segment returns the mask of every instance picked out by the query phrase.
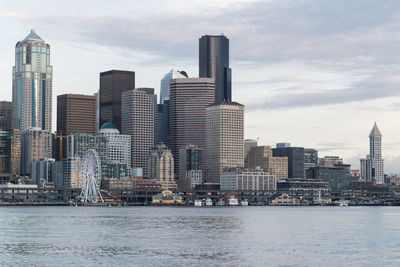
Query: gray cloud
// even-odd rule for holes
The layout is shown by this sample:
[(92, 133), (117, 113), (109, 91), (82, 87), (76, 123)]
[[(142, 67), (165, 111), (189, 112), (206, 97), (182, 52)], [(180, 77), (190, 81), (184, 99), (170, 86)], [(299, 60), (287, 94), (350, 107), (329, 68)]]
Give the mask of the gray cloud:
[(380, 75), (373, 76), (364, 81), (354, 84), (354, 86), (346, 89), (326, 90), (319, 90), (316, 92), (306, 92), (302, 93), (296, 92), (285, 92), (264, 100), (262, 101), (255, 100), (245, 104), (247, 105), (249, 110), (256, 110), (283, 109), (298, 107), (305, 107), (327, 105), (340, 104), (354, 102), (360, 102), (375, 99), (400, 95), (400, 80), (396, 75), (382, 74)]

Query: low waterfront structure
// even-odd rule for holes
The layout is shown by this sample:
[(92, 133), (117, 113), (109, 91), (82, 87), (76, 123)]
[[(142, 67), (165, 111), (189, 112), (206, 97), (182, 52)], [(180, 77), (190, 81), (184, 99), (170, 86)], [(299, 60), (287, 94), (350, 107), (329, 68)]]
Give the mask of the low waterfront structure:
[(153, 204), (180, 204), (182, 203), (182, 199), (181, 196), (178, 195), (169, 190), (165, 190), (161, 192), (161, 193), (154, 196), (153, 196), (152, 200)]

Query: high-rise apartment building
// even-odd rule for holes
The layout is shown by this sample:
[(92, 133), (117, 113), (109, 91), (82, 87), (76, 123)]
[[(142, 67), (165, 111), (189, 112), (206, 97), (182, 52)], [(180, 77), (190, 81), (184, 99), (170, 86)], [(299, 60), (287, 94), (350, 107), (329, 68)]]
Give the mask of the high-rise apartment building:
[(52, 67), (50, 64), (50, 46), (32, 30), (31, 32), (24, 40), (17, 42), (15, 50), (15, 65), (13, 68), (13, 100), (12, 123), (13, 129), (19, 129), (23, 131), (29, 128), (39, 128), (51, 132), (52, 116)]
[(188, 76), (186, 72), (184, 71), (179, 71), (172, 69), (167, 73), (164, 76), (161, 80), (160, 85), (160, 104), (163, 104), (170, 99), (170, 80), (173, 79), (184, 78), (188, 78)]
[(382, 135), (376, 123), (375, 123), (371, 132), (369, 136), (370, 142), (370, 153), (366, 159), (360, 159), (361, 171), (361, 177), (369, 181), (376, 180), (376, 184), (384, 184), (384, 161), (382, 158)]
[(22, 132), (21, 143), (21, 175), (26, 176), (31, 174), (31, 167), (33, 161), (39, 161), (45, 158), (51, 158), (52, 154), (52, 138), (51, 133), (47, 131), (40, 128), (29, 128)]
[(206, 177), (206, 181), (210, 183), (219, 183), (221, 174), (223, 169), (229, 167), (244, 167), (244, 105), (234, 102), (225, 102), (221, 104), (213, 104), (207, 107), (206, 112), (206, 131), (207, 135), (206, 142), (206, 162), (207, 166)]
[(145, 91), (137, 89), (133, 89), (125, 92), (122, 95), (122, 134), (131, 136), (131, 164), (132, 168), (141, 168), (143, 171), (143, 176), (147, 177), (148, 173), (147, 171), (148, 167), (148, 159), (151, 149), (154, 145), (154, 101), (152, 96)]
[(80, 132), (81, 133), (86, 133), (92, 135), (96, 135), (96, 96), (75, 94), (65, 94), (57, 96), (57, 134), (61, 136), (66, 136)]
[(122, 93), (135, 88), (135, 72), (131, 71), (113, 70), (100, 73), (99, 105), (99, 127), (108, 122), (112, 122), (117, 128), (120, 132), (122, 130), (121, 125), (121, 105)]
[(178, 175), (179, 161), (179, 149), (184, 147), (188, 144), (192, 144), (204, 149), (206, 145), (206, 107), (213, 103), (214, 103), (214, 80), (211, 78), (186, 78), (184, 79), (172, 79), (170, 82), (171, 86), (170, 99), (170, 147), (175, 159), (175, 171)]
[(164, 145), (158, 145), (152, 149), (149, 156), (148, 163), (148, 167), (149, 177), (153, 179), (156, 183), (161, 185), (163, 189), (171, 189), (176, 188), (176, 184), (174, 178), (174, 161), (173, 156), (170, 150)]
[(223, 35), (204, 35), (199, 40), (199, 77), (201, 78), (206, 77), (215, 79), (215, 102), (220, 103), (232, 100), (231, 91), (231, 70), (229, 67), (229, 39)]
[(12, 102), (6, 101), (0, 101), (0, 130), (11, 130), (12, 128)]
[(277, 147), (272, 149), (274, 158), (275, 157), (287, 157), (288, 159), (288, 178), (304, 178), (304, 148), (302, 147), (296, 147), (284, 146), (278, 147), (278, 144)]
[(288, 157), (274, 157), (270, 146), (254, 146), (250, 148), (247, 157), (247, 164), (246, 168), (253, 169), (259, 168), (264, 169), (270, 173), (270, 174), (274, 175), (279, 179), (284, 179), (288, 178)]

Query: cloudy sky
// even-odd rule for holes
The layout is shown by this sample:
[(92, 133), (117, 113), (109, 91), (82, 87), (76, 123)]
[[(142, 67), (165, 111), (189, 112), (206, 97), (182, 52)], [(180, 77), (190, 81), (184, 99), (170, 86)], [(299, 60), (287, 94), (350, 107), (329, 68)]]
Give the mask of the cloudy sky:
[(0, 76), (1, 100), (11, 100), (11, 70), (14, 63), (14, 50), (16, 42), (24, 38), (32, 28), (51, 46), (51, 62), (54, 68), (53, 98), (62, 93), (79, 93), (92, 94), (98, 90), (99, 72), (114, 69), (132, 70), (136, 72), (136, 87), (154, 87), (158, 93), (161, 77), (172, 68), (186, 70), (191, 77), (198, 77), (198, 38), (205, 34), (225, 34), (230, 40), (230, 56), (233, 79), (233, 99), (246, 105), (245, 124), (245, 138), (259, 138), (259, 144), (274, 145), (278, 142), (289, 142), (293, 145), (318, 148), (320, 156), (331, 155), (341, 156), (355, 169), (359, 169), (359, 158), (368, 153), (368, 136), (375, 120), (383, 135), (383, 150), (385, 161), (385, 171), (389, 173), (400, 172), (400, 52), (400, 2), (387, 0), (314, 0), (290, 0), (242, 1), (238, 0), (212, 1), (152, 1), (20, 1), (2, 1), (0, 8)]

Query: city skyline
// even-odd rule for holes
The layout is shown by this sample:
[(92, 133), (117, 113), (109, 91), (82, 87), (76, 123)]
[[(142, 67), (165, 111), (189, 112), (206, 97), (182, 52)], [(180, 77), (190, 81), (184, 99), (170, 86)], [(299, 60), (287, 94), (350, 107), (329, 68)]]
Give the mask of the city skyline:
[[(114, 9), (107, 9), (108, 17), (98, 7), (86, 14), (82, 11), (77, 12), (70, 27), (60, 34), (57, 28), (63, 24), (56, 14), (49, 16), (45, 12), (32, 15), (29, 4), (17, 12), (12, 3), (0, 16), (0, 21), (6, 21), (11, 30), (6, 31), (0, 46), (6, 55), (1, 67), (0, 83), (5, 93), (2, 100), (11, 100), (11, 68), (14, 62), (14, 48), (17, 41), (23, 39), (32, 27), (52, 48), (51, 64), (55, 66), (53, 89), (53, 131), (55, 112), (55, 96), (67, 93), (77, 93), (92, 94), (98, 91), (98, 73), (111, 69), (125, 69), (137, 73), (137, 87), (155, 87), (158, 95), (159, 83), (164, 74), (172, 68), (186, 69), (190, 77), (197, 77), (198, 56), (198, 38), (205, 34), (218, 34), (222, 32), (231, 40), (230, 66), (233, 70), (233, 80), (234, 100), (245, 104), (245, 138), (260, 138), (260, 144), (273, 146), (278, 142), (289, 141), (294, 146), (312, 147), (318, 149), (321, 155), (340, 155), (357, 170), (359, 159), (368, 153), (368, 133), (374, 121), (378, 123), (383, 133), (383, 155), (386, 173), (399, 172), (399, 143), (395, 122), (399, 98), (395, 89), (398, 82), (394, 75), (400, 61), (390, 53), (374, 47), (382, 46), (390, 49), (391, 45), (369, 39), (377, 35), (384, 39), (397, 24), (394, 20), (396, 7), (382, 6), (368, 2), (339, 5), (323, 19), (316, 13), (329, 10), (316, 2), (292, 3), (286, 11), (275, 0), (262, 5), (256, 2), (229, 1), (216, 5), (216, 10), (202, 17), (192, 16), (196, 19), (214, 18), (223, 12), (241, 14), (248, 24), (249, 12), (258, 9), (266, 13), (265, 7), (281, 11), (275, 21), (266, 19), (252, 27), (247, 34), (254, 38), (252, 44), (256, 49), (248, 51), (249, 44), (244, 44), (241, 35), (244, 29), (235, 24), (227, 29), (224, 25), (208, 23), (204, 28), (196, 28), (185, 37), (174, 36), (180, 32), (176, 28), (171, 36), (161, 34), (160, 18), (154, 22), (146, 20), (149, 26), (156, 25), (156, 32), (143, 32), (137, 44), (133, 45), (134, 39), (115, 28), (118, 19), (132, 26), (139, 23), (125, 14), (117, 16)], [(87, 38), (82, 31), (73, 31), (88, 21), (87, 29), (101, 29), (112, 37), (106, 41), (98, 42), (103, 33), (96, 31)], [(201, 9), (197, 1), (182, 8), (198, 15)], [(283, 25), (283, 19), (291, 13), (297, 18), (291, 28)], [(344, 13), (345, 19), (336, 25), (335, 14), (344, 11), (345, 6), (350, 10)], [(164, 45), (144, 47), (151, 40), (164, 40)], [(352, 20), (353, 11), (361, 7), (365, 16), (356, 15)], [(298, 45), (283, 45), (290, 40), (301, 41)], [(140, 4), (138, 10), (150, 10), (149, 6)], [(296, 6), (307, 14), (294, 13)], [(339, 41), (339, 48), (333, 47), (329, 43)], [(254, 12), (254, 18), (261, 18), (261, 12)], [(105, 15), (105, 21), (100, 24), (97, 19)], [(86, 48), (85, 43), (94, 45), (91, 51)], [(174, 19), (186, 18), (183, 13), (177, 15)], [(267, 51), (270, 55), (256, 58)], [(127, 41), (123, 48), (118, 41)], [(126, 1), (127, 9), (134, 9)], [(313, 9), (305, 3), (314, 3)], [(54, 19), (54, 24), (49, 24), (49, 19)], [(174, 7), (175, 1), (165, 12)], [(299, 34), (294, 33), (297, 29), (302, 30)], [(372, 17), (386, 17), (373, 20)], [(79, 61), (87, 64), (74, 64)], [(258, 119), (269, 118), (263, 122)], [(261, 25), (269, 29), (260, 29)], [(262, 98), (271, 99), (263, 102)]]

